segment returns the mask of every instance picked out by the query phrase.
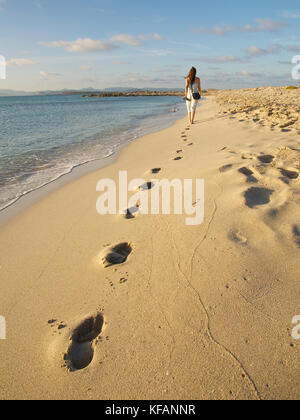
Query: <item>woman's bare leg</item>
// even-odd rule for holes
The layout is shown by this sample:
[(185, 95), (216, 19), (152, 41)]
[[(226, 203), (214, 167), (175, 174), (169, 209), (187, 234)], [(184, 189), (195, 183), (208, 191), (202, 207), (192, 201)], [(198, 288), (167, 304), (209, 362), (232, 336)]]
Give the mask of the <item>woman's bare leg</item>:
[(192, 123), (192, 114), (193, 113), (189, 112), (189, 121), (191, 125)]
[(191, 124), (194, 124), (195, 114), (197, 112), (193, 111), (191, 114)]

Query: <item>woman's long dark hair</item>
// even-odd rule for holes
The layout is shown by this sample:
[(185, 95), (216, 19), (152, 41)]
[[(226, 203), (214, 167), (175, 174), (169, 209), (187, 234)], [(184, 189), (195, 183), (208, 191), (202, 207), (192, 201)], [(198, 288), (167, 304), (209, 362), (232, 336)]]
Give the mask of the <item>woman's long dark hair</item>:
[(197, 71), (195, 67), (192, 67), (189, 73), (188, 78), (191, 84), (192, 86), (195, 81), (197, 72)]

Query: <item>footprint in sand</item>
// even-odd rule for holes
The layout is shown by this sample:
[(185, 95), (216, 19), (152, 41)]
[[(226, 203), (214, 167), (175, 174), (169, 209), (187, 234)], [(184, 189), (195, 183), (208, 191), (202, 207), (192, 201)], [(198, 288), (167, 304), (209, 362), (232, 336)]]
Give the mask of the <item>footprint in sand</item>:
[(248, 240), (240, 231), (232, 231), (229, 236), (232, 241), (239, 244), (243, 245), (247, 244)]
[(247, 176), (250, 176), (254, 174), (253, 171), (248, 168), (244, 167), (243, 167), (239, 169), (239, 172)]
[(299, 173), (295, 171), (292, 171), (281, 168), (280, 170), (283, 176), (290, 179), (297, 179), (299, 177)]
[(259, 181), (253, 176), (254, 174), (254, 172), (248, 168), (247, 167), (243, 167), (239, 169), (239, 172), (247, 177), (247, 182), (251, 182), (256, 183)]
[(183, 152), (183, 150), (177, 150), (176, 153), (178, 154)]
[(252, 187), (247, 190), (244, 194), (246, 202), (246, 205), (250, 208), (255, 208), (258, 206), (266, 205), (266, 204), (270, 203), (270, 198), (274, 191), (269, 189), (260, 187), (260, 188), (256, 187)]
[(137, 203), (136, 206), (129, 208), (124, 211), (125, 219), (130, 220), (130, 219), (134, 219), (136, 217), (133, 215), (139, 212), (139, 207), (140, 207)]
[(147, 182), (138, 187), (138, 190), (141, 191), (147, 191), (152, 189), (153, 187), (154, 189), (154, 183), (152, 182)]
[(190, 144), (187, 145), (189, 146), (193, 146), (194, 143), (190, 143)]
[(294, 227), (293, 225), (293, 235), (296, 243), (300, 248), (300, 231), (299, 227), (295, 225)]
[(179, 161), (183, 159), (182, 157), (177, 157), (172, 160), (176, 161)]
[(257, 157), (259, 161), (263, 163), (268, 164), (272, 163), (274, 159), (274, 156), (270, 155), (262, 155)]
[(70, 371), (82, 370), (89, 366), (93, 359), (94, 355), (95, 342), (97, 338), (101, 333), (103, 328), (104, 323), (104, 319), (103, 314), (99, 313), (95, 315), (90, 317), (89, 317), (79, 324), (79, 326), (74, 330), (70, 339), (71, 343), (64, 357), (67, 366)]
[(152, 174), (157, 174), (161, 172), (161, 168), (153, 168), (151, 171)]
[(107, 268), (114, 265), (122, 264), (126, 262), (129, 255), (132, 253), (133, 249), (133, 245), (130, 243), (124, 242), (105, 249), (102, 253), (101, 260), (105, 268)]
[(231, 164), (227, 164), (229, 165), (225, 165), (220, 168), (219, 169), (220, 172), (223, 173), (224, 173), (230, 170), (231, 168), (232, 170), (233, 165)]

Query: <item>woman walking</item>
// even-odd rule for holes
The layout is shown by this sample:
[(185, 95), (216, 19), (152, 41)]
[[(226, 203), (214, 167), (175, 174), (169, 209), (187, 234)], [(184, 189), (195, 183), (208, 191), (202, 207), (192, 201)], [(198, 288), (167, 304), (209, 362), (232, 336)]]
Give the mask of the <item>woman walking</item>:
[(192, 67), (187, 78), (186, 79), (185, 96), (185, 100), (186, 100), (190, 124), (194, 124), (194, 121), (198, 102), (201, 98), (202, 94), (201, 87), (201, 83), (200, 78), (196, 77), (197, 71), (195, 67)]

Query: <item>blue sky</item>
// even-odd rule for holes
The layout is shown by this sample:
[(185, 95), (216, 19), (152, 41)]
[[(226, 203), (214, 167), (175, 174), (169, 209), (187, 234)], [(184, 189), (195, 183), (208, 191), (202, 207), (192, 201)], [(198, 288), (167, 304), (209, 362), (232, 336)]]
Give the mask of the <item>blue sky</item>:
[(300, 54), (300, 1), (261, 1), (243, 2), (232, 0), (214, 0), (191, 3), (180, 0), (114, 0), (4, 0), (0, 0), (0, 54), (7, 60), (7, 79), (0, 81), (0, 89), (11, 89), (31, 91), (53, 89), (79, 89), (88, 87), (107, 88), (112, 86), (149, 87), (181, 87), (190, 67), (196, 65), (204, 88), (237, 88), (264, 85), (283, 85), (291, 83), (292, 57)]

